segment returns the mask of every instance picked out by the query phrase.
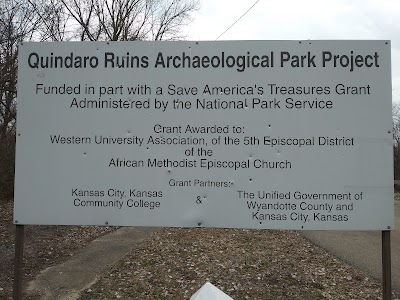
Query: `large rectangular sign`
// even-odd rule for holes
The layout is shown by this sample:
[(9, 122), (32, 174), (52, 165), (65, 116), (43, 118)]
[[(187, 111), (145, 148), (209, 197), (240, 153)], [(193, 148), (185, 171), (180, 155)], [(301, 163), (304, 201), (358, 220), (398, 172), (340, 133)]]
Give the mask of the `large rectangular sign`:
[(223, 42), (113, 42), (23, 43), (19, 50), (18, 109), (15, 206), (14, 222), (20, 224), (36, 224), (214, 227), (290, 229), (316, 229), (387, 230), (393, 227), (393, 187), (390, 41), (227, 41)]

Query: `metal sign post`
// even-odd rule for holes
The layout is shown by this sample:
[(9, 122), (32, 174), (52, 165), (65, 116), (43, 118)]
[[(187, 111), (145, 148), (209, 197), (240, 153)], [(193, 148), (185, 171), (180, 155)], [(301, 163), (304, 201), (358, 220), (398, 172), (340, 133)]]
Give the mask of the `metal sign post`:
[(15, 251), (14, 270), (14, 276), (13, 299), (16, 300), (22, 300), (23, 282), (23, 274), (22, 270), (23, 264), (23, 254), (24, 232), (24, 225), (16, 225)]
[(387, 230), (386, 231), (382, 231), (382, 273), (383, 295), (383, 300), (388, 300), (392, 299), (391, 296), (392, 291), (391, 282), (392, 282), (391, 277), (391, 249), (390, 236), (390, 232), (391, 231)]

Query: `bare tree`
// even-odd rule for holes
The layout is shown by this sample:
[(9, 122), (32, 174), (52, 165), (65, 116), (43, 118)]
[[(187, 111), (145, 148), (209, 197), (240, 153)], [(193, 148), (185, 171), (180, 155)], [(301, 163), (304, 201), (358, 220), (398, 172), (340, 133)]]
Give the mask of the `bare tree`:
[(58, 0), (27, 0), (27, 5), (33, 10), (35, 15), (39, 20), (39, 25), (34, 35), (34, 39), (37, 41), (68, 41), (68, 24), (71, 17), (66, 10), (63, 4)]
[(26, 5), (26, 1), (16, 0), (3, 0), (0, 4), (0, 198), (11, 199), (13, 192), (14, 173), (15, 141), (16, 105), (17, 65), (18, 46), (21, 41), (32, 39), (40, 23), (39, 19), (30, 7)]
[(42, 18), (44, 24), (43, 30), (48, 36), (42, 36), (42, 40), (49, 40), (58, 41), (67, 40), (90, 41), (122, 41), (145, 40), (174, 40), (184, 38), (181, 34), (181, 29), (191, 21), (191, 14), (198, 8), (199, 4), (197, 0), (79, 0), (44, 0), (40, 1), (28, 0)]

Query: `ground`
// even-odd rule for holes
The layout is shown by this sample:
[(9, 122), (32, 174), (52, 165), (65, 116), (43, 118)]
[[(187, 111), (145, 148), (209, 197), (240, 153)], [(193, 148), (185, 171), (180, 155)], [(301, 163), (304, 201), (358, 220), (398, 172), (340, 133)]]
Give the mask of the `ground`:
[(80, 300), (99, 299), (187, 299), (207, 281), (212, 283), (236, 300), (249, 299), (259, 300), (292, 299), (307, 299), (311, 300), (324, 299), (379, 299), (381, 293), (380, 284), (353, 268), (332, 257), (320, 248), (313, 246), (297, 232), (272, 230), (193, 229), (165, 228), (156, 232), (110, 270), (94, 285), (81, 294)]
[[(114, 227), (65, 226), (25, 226), (24, 245), (24, 264), (23, 271), (25, 284), (31, 280), (42, 270), (48, 267), (61, 262), (72, 256), (88, 243), (97, 237), (117, 229)], [(12, 222), (13, 206), (13, 202), (0, 202), (0, 300), (7, 299), (11, 299), (12, 292), (13, 278), (15, 227)]]
[[(191, 295), (208, 280), (236, 300), (245, 299), (310, 299), (381, 299), (381, 287), (380, 283), (328, 254), (324, 250), (313, 245), (297, 232), (272, 230), (207, 229), (160, 228), (146, 239), (126, 257), (99, 278), (97, 283), (82, 293), (80, 300), (95, 299), (189, 299)], [(30, 281), (43, 269), (66, 260), (95, 238), (116, 229), (112, 227), (50, 226), (26, 226), (24, 256), (24, 283)], [(12, 223), (12, 202), (6, 203), (1, 204), (0, 233), (0, 299), (11, 299), (12, 289), (15, 227)], [(399, 295), (395, 295), (393, 299), (400, 299)]]

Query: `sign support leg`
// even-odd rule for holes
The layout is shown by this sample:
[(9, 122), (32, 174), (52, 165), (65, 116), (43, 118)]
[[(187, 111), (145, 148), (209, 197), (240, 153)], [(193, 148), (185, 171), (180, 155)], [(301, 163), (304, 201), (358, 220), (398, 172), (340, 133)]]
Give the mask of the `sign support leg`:
[(14, 270), (14, 278), (13, 295), (13, 299), (16, 300), (22, 300), (22, 296), (23, 284), (22, 286), (23, 278), (23, 274), (22, 270), (23, 264), (23, 255), (24, 233), (24, 225), (16, 225), (15, 251)]
[(391, 281), (392, 283), (391, 276), (391, 250), (390, 235), (390, 231), (386, 230), (387, 231), (382, 231), (382, 268), (383, 296), (383, 300), (391, 300), (391, 294), (392, 290)]

